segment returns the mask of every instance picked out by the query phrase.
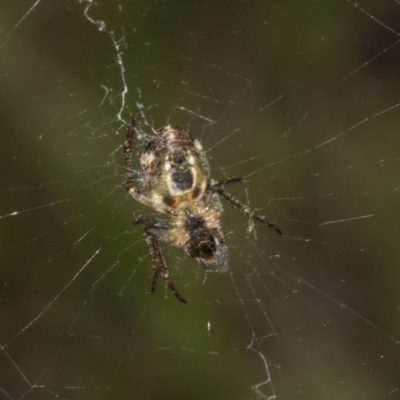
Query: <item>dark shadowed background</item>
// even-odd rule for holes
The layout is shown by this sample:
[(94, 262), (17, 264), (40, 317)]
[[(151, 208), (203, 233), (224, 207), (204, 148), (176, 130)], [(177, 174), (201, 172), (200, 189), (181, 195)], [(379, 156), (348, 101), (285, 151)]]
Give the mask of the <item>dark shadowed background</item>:
[[(392, 0), (328, 1), (201, 1), (16, 1), (6, 0), (0, 6), (0, 70), (1, 168), (0, 193), (0, 399), (274, 399), (340, 400), (400, 399), (400, 250), (399, 180), (400, 176), (400, 3)], [(240, 175), (245, 180), (228, 189), (283, 229), (284, 237), (257, 223), (250, 235), (248, 219), (226, 204), (222, 222), (229, 248), (230, 272), (222, 274), (205, 273), (195, 260), (187, 258), (181, 249), (162, 246), (173, 280), (189, 304), (180, 304), (159, 280), (155, 295), (150, 294), (151, 264), (141, 227), (130, 224), (136, 216), (155, 214), (125, 195), (122, 150), (127, 124), (139, 108), (138, 137), (134, 144), (134, 163), (146, 142), (157, 129), (169, 123), (187, 128), (206, 148), (214, 180)]]

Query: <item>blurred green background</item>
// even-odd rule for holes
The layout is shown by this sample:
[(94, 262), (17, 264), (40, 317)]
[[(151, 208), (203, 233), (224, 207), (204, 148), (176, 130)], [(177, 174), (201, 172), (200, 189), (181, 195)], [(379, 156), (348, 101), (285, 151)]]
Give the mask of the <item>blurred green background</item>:
[[(1, 145), (0, 260), (0, 399), (187, 399), (253, 399), (257, 398), (302, 399), (396, 399), (399, 385), (399, 175), (400, 145), (399, 4), (388, 1), (277, 1), (248, 2), (160, 1), (77, 2), (73, 1), (7, 2), (0, 6)], [(246, 235), (248, 220), (226, 205), (222, 224), (229, 246), (231, 272), (223, 275), (206, 274), (195, 261), (187, 258), (180, 249), (162, 246), (175, 283), (189, 304), (183, 307), (159, 282), (155, 296), (149, 295), (151, 267), (141, 228), (130, 224), (136, 215), (153, 213), (126, 197), (121, 149), (128, 122), (140, 107), (142, 111), (135, 157), (153, 132), (169, 122), (187, 128), (207, 148), (214, 180), (240, 175), (246, 181), (229, 189), (277, 224), (284, 232), (284, 238), (265, 227), (256, 226), (256, 234)]]

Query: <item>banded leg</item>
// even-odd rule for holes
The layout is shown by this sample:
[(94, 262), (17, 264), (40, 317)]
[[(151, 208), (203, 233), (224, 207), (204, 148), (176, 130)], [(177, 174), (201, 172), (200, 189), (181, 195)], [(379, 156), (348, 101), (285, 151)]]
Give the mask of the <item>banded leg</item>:
[(211, 186), (211, 191), (218, 194), (223, 197), (226, 201), (232, 205), (237, 209), (244, 214), (248, 216), (253, 220), (258, 221), (276, 231), (279, 235), (283, 234), (281, 230), (274, 225), (274, 224), (267, 220), (265, 216), (262, 216), (256, 213), (247, 205), (243, 203), (226, 190), (224, 186), (228, 184), (239, 182), (241, 181), (241, 178), (236, 177), (232, 177), (221, 181)]
[(132, 163), (132, 148), (131, 150), (133, 136), (136, 130), (135, 125), (135, 121), (134, 118), (128, 128), (126, 138), (123, 147), (123, 154), (125, 165), (126, 185), (126, 189), (129, 193), (134, 190), (133, 185), (133, 176), (134, 178)]
[[(169, 271), (167, 267), (158, 242), (157, 237), (162, 235), (165, 228), (161, 225), (157, 227), (157, 221), (149, 218), (140, 217), (134, 221), (134, 224), (144, 224), (144, 236), (149, 248), (153, 269), (152, 277), (151, 292), (154, 293), (156, 286), (158, 275), (162, 277), (171, 291), (178, 300), (185, 304), (188, 302), (181, 296), (176, 287), (171, 280)], [(160, 229), (161, 232), (157, 233)]]

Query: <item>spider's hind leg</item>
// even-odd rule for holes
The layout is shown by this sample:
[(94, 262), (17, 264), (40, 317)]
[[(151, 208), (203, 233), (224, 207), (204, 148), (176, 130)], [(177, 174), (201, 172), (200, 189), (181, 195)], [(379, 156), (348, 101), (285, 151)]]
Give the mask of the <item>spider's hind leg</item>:
[(132, 223), (137, 224), (144, 224), (144, 236), (149, 248), (153, 269), (152, 277), (151, 292), (154, 293), (158, 276), (159, 275), (163, 278), (167, 286), (178, 300), (185, 304), (188, 303), (180, 294), (171, 279), (169, 271), (167, 267), (160, 247), (158, 242), (158, 238), (163, 237), (167, 229), (162, 222), (158, 223), (159, 222), (155, 219), (143, 217), (139, 217)]

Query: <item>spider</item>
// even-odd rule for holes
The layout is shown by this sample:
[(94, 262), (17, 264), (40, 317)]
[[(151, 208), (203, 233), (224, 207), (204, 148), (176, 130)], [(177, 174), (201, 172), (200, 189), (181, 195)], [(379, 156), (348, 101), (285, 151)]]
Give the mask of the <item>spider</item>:
[(144, 237), (148, 245), (153, 268), (151, 290), (154, 293), (158, 276), (162, 277), (174, 296), (183, 303), (188, 303), (180, 294), (172, 281), (159, 244), (159, 239), (175, 246), (183, 248), (187, 255), (198, 260), (205, 269), (222, 273), (228, 269), (228, 253), (221, 227), (220, 220), (223, 210), (220, 200), (221, 197), (251, 219), (266, 225), (282, 235), (281, 230), (263, 216), (257, 214), (248, 206), (226, 191), (225, 185), (241, 181), (241, 178), (233, 177), (217, 182), (211, 179), (208, 160), (200, 142), (183, 129), (176, 126), (168, 125), (158, 130), (154, 137), (145, 147), (140, 157), (139, 187), (134, 187), (134, 174), (132, 164), (132, 139), (137, 130), (134, 119), (128, 128), (123, 150), (126, 179), (126, 190), (133, 199), (167, 216), (169, 220), (160, 219), (141, 216), (134, 220), (132, 224), (142, 224), (144, 228)]

